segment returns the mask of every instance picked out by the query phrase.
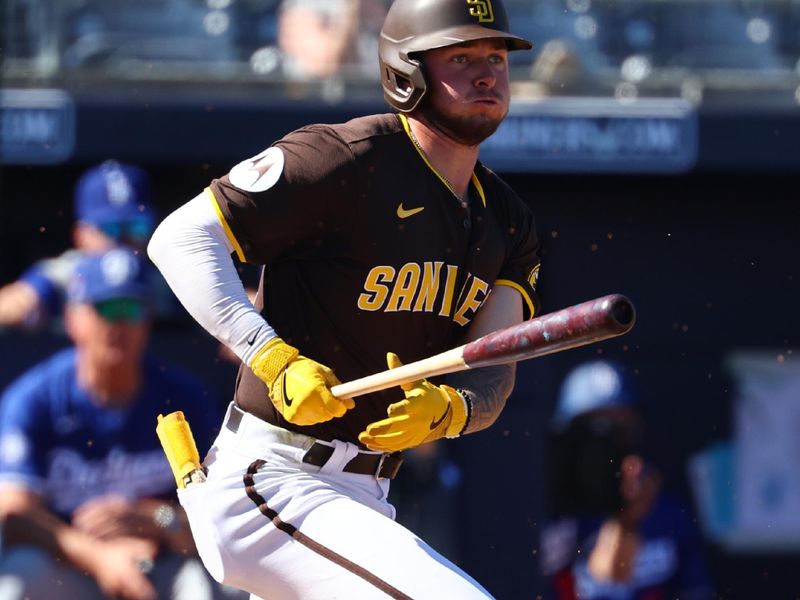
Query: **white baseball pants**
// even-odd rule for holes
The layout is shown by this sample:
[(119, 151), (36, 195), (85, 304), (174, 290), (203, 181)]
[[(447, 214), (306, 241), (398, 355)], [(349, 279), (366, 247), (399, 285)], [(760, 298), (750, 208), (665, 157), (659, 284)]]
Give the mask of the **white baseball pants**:
[[(335, 450), (326, 464), (319, 468), (302, 462), (303, 453), (317, 440), (273, 426), (247, 413), (237, 416), (236, 431), (224, 424), (204, 463), (208, 469), (208, 481), (179, 491), (180, 501), (186, 511), (201, 558), (213, 578), (267, 600), (345, 600), (388, 599), (441, 600), (447, 598), (467, 600), (492, 598), (478, 583), (411, 532), (394, 521), (394, 508), (386, 501), (390, 481), (366, 475), (343, 472), (342, 468), (359, 450), (354, 444), (337, 441), (331, 443)], [(226, 416), (226, 425), (237, 408), (232, 403)]]

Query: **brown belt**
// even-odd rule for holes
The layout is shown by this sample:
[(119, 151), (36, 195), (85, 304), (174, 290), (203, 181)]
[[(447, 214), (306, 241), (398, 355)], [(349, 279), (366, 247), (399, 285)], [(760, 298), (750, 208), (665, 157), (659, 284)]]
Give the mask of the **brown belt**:
[[(403, 461), (403, 457), (399, 452), (379, 454), (360, 452), (345, 465), (342, 470), (351, 473), (372, 475), (380, 479), (387, 479), (391, 480), (395, 478)], [(334, 452), (334, 448), (319, 442), (315, 442), (302, 458), (302, 462), (320, 467), (326, 464)], [(239, 427), (243, 413), (242, 409), (234, 406), (225, 425), (231, 431), (235, 433)]]

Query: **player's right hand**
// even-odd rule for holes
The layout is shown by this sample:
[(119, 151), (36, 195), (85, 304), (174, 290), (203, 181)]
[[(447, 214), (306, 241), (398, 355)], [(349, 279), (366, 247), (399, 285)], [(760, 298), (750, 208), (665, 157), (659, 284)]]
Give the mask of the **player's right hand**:
[(273, 338), (256, 354), (250, 366), (254, 373), (267, 384), (271, 400), (275, 407), (289, 422), (299, 425), (312, 425), (343, 416), (345, 412), (356, 405), (352, 398), (336, 398), (329, 389), (340, 382), (331, 369), (299, 354), (299, 350), (287, 344), (279, 338)]
[(25, 281), (16, 281), (0, 288), (0, 326), (22, 327), (28, 329), (37, 329), (42, 322), (44, 317), (44, 309), (41, 305), (39, 297), (35, 289)]

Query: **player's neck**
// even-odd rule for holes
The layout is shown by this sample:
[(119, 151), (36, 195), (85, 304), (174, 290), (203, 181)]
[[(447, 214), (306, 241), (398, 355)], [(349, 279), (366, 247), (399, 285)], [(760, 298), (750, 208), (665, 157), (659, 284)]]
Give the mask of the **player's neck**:
[(140, 388), (141, 382), (141, 374), (140, 369), (126, 364), (115, 368), (99, 364), (79, 354), (77, 364), (77, 376), (80, 387), (89, 392), (90, 396), (104, 408), (123, 408), (129, 405), (135, 398)]
[(457, 142), (440, 130), (419, 117), (409, 116), (408, 120), (412, 133), (421, 149), (425, 154), (434, 169), (450, 183), (455, 194), (462, 199), (466, 198), (469, 185), (479, 154), (479, 146), (467, 146)]

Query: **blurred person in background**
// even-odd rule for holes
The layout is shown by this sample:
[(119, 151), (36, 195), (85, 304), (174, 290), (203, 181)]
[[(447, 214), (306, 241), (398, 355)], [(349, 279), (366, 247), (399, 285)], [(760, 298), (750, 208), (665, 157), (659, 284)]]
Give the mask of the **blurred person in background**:
[(7, 388), (0, 400), (0, 514), (3, 524), (3, 547), (0, 553), (0, 596), (3, 600), (68, 598), (85, 600), (106, 597), (140, 600), (158, 597), (199, 600), (222, 597), (221, 588), (209, 578), (198, 559), (183, 510), (176, 502), (174, 479), (154, 430), (157, 414), (181, 410), (191, 417), (198, 445), (207, 448), (218, 426), (219, 411), (216, 399), (195, 379), (147, 354), (152, 295), (143, 260), (127, 249), (117, 248), (80, 258), (69, 284), (65, 320), (66, 329), (74, 344), (30, 369)]
[(379, 73), (375, 58), (377, 54), (377, 39), (390, 2), (386, 0), (284, 0), (279, 11), (279, 29), (278, 42), (282, 57), (284, 74), (291, 79), (323, 79), (337, 74), (379, 78)]
[(555, 520), (543, 529), (541, 543), (542, 569), (551, 579), (557, 600), (666, 600), (670, 599), (699, 600), (713, 597), (713, 588), (706, 568), (703, 542), (692, 518), (690, 507), (677, 497), (666, 491), (662, 476), (642, 450), (644, 427), (637, 394), (630, 377), (620, 365), (607, 361), (590, 361), (571, 370), (563, 382), (554, 418), (550, 458), (551, 499)]
[[(101, 253), (117, 245), (125, 245), (138, 253), (143, 251), (153, 231), (155, 218), (151, 205), (151, 186), (149, 176), (139, 167), (109, 160), (86, 171), (77, 182), (74, 192), (74, 212), (75, 220), (72, 231), (73, 246), (57, 257), (40, 260), (24, 272), (19, 279), (0, 288), (0, 327), (15, 327), (32, 330), (40, 329), (60, 318), (64, 307), (67, 285), (77, 262), (86, 254)], [(154, 282), (155, 310), (159, 316), (168, 313), (177, 305), (156, 270), (150, 269), (148, 275)]]
[[(577, 49), (569, 40), (557, 38), (544, 43), (536, 59), (530, 67), (530, 78), (525, 84), (538, 84), (541, 95), (563, 95), (567, 94), (578, 95), (591, 92), (593, 84), (582, 58)], [(529, 86), (528, 91), (533, 91)]]

